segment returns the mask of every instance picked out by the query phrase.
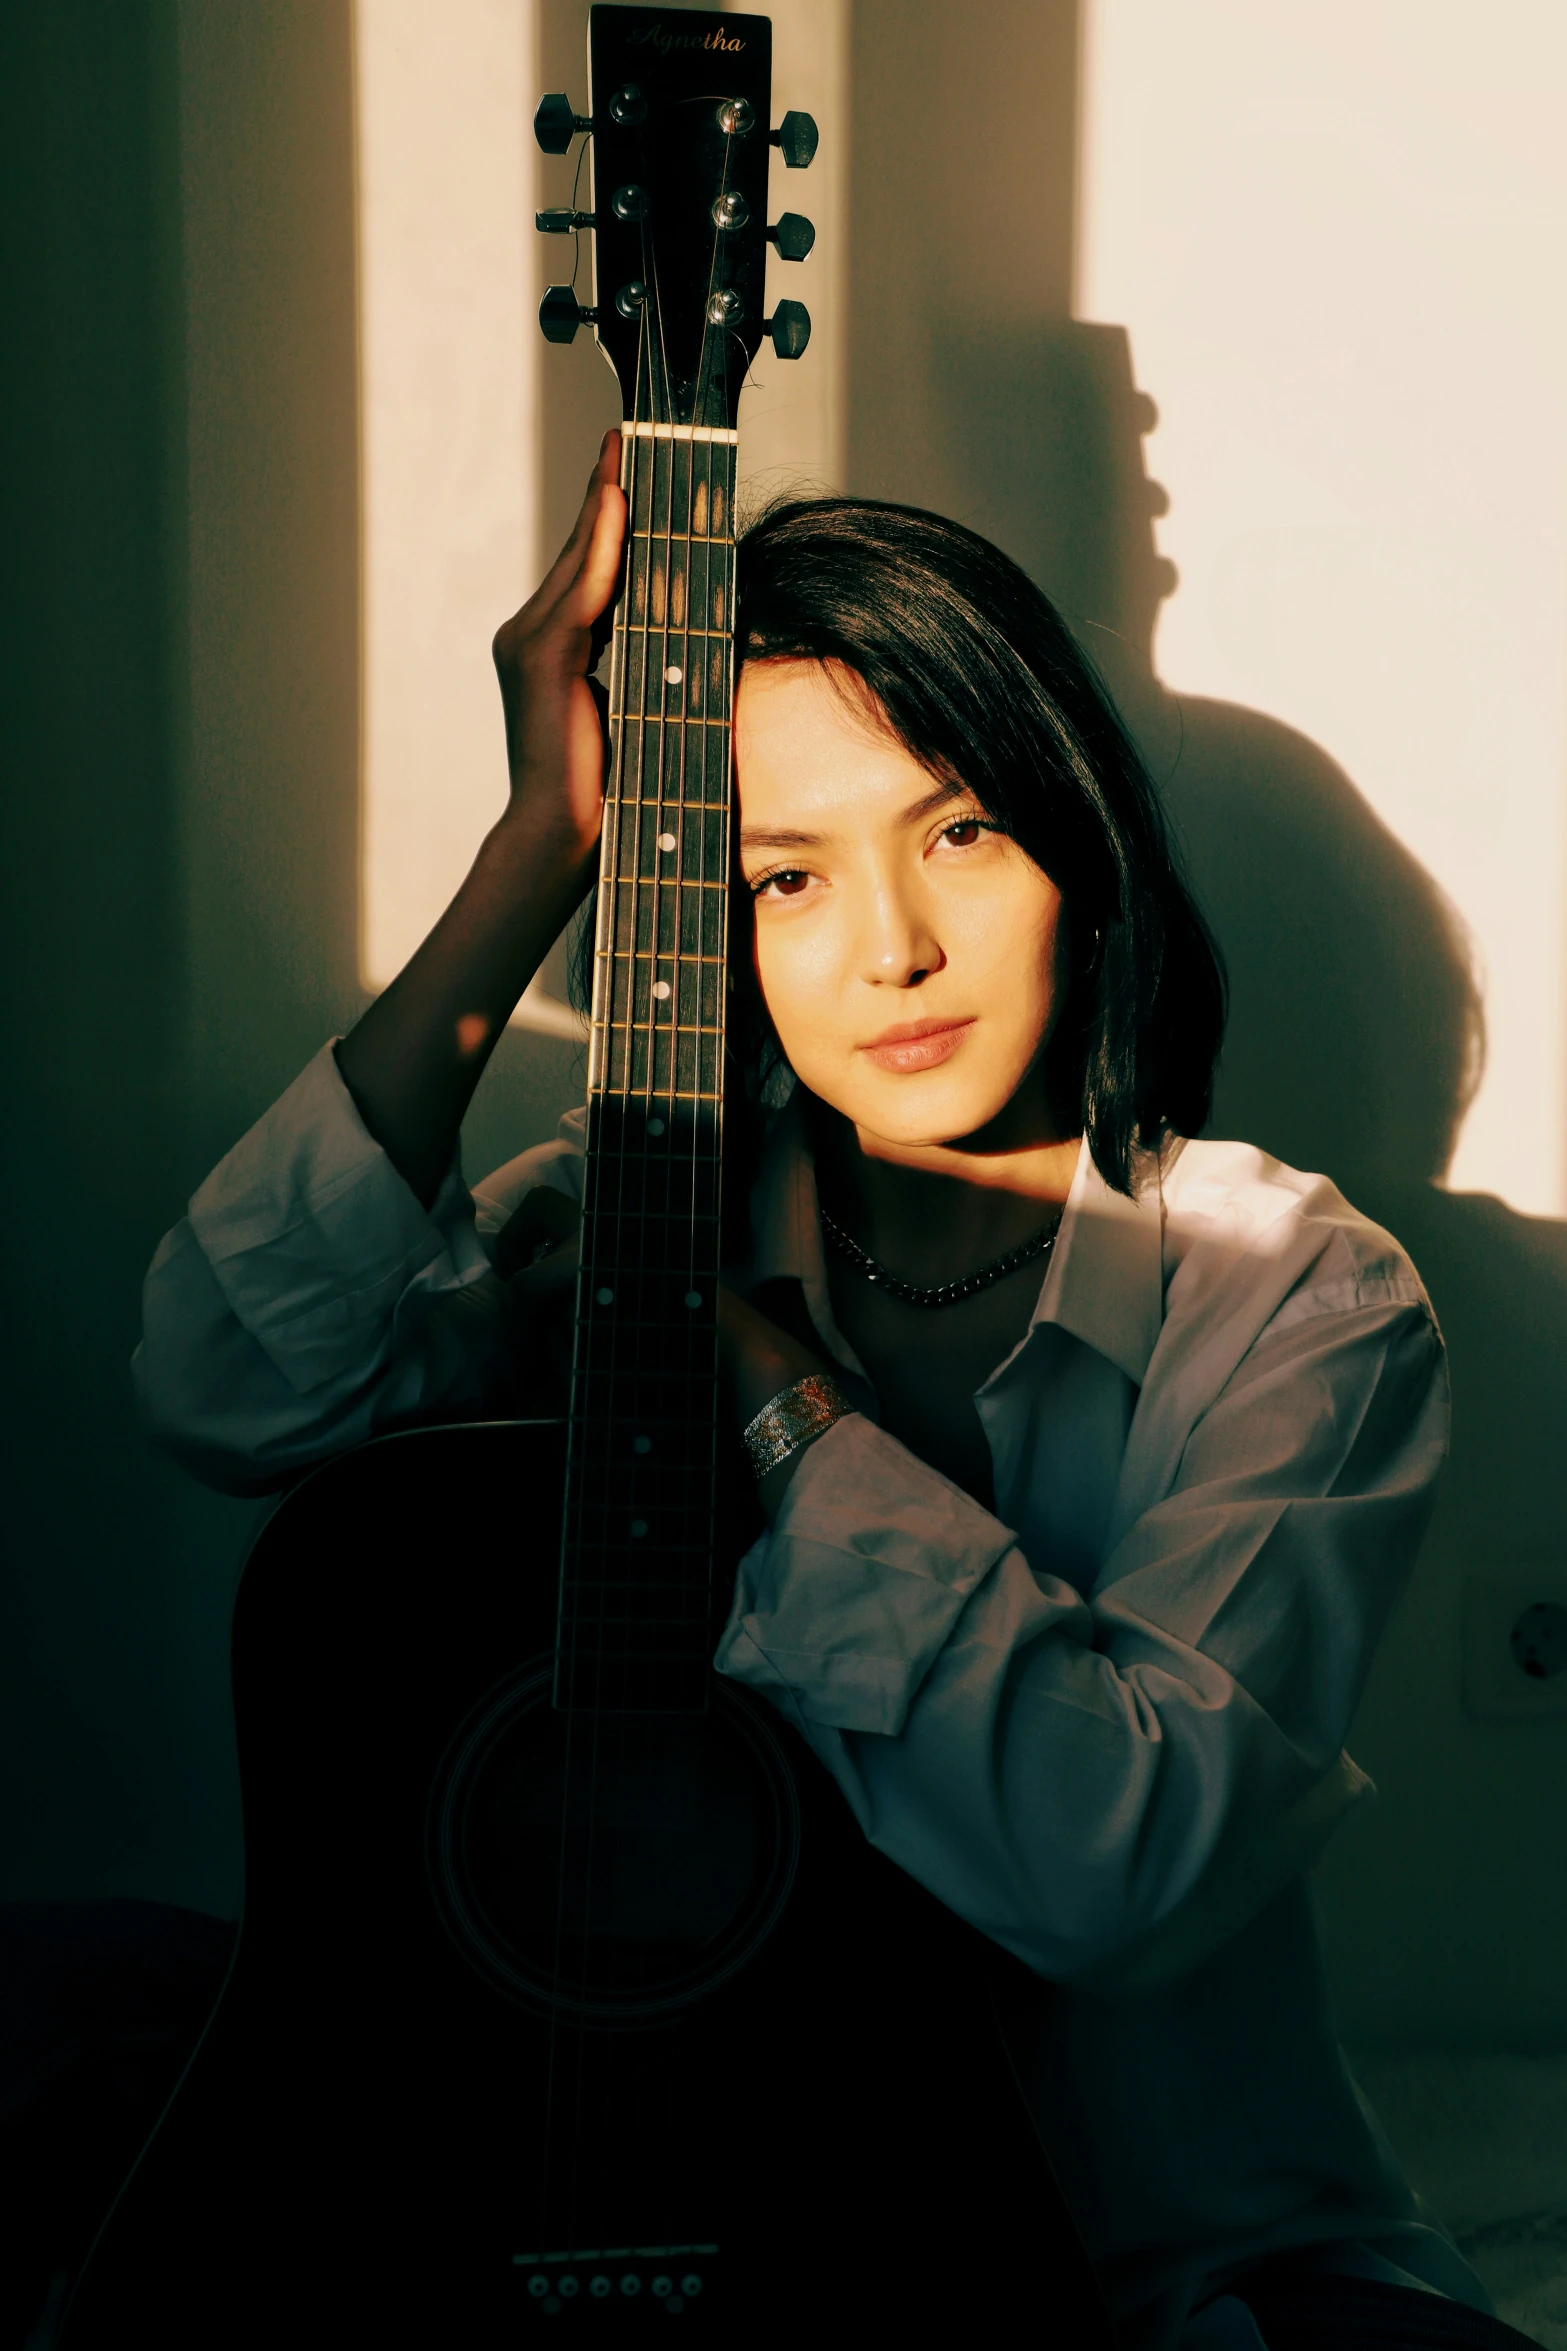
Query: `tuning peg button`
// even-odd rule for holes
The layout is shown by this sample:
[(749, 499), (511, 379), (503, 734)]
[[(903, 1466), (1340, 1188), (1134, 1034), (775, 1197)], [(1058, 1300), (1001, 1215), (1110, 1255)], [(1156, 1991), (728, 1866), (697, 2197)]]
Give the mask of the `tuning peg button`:
[(790, 300), (780, 300), (776, 306), (772, 317), (764, 322), (764, 330), (771, 337), (777, 356), (782, 360), (797, 360), (806, 349), (811, 334), (811, 319), (803, 304)]
[(539, 321), (544, 337), (553, 343), (571, 344), (580, 324), (596, 322), (597, 314), (595, 309), (581, 304), (570, 287), (552, 286), (546, 289), (540, 304)]
[(535, 111), (533, 125), (538, 146), (547, 153), (564, 155), (576, 133), (591, 131), (591, 118), (577, 116), (566, 93), (550, 93), (541, 98)]
[(567, 207), (555, 207), (537, 212), (535, 218), (536, 230), (540, 233), (563, 234), (596, 226), (596, 215), (590, 212), (580, 211)]
[(791, 168), (802, 168), (809, 165), (817, 151), (819, 140), (818, 126), (808, 113), (791, 110), (785, 114), (779, 126), (771, 132), (771, 143), (779, 147), (786, 165)]
[(783, 214), (777, 223), (768, 228), (766, 233), (782, 260), (797, 262), (807, 257), (813, 248), (816, 232), (813, 224), (805, 217), (791, 212)]

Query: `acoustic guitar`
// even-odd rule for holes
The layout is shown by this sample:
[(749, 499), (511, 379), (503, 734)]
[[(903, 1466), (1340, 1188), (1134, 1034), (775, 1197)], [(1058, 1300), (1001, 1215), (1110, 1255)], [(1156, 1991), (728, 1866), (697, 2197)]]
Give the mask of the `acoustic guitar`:
[[(799, 254), (813, 233), (796, 215), (767, 230), (771, 26), (766, 18), (599, 5), (590, 17), (590, 119), (550, 97), (535, 120), (547, 148), (592, 136), (592, 209), (540, 221), (593, 232), (593, 307), (553, 287), (541, 320), (554, 340), (590, 321), (620, 380), (631, 540), (611, 644), (610, 725), (589, 1053), (586, 1185), (568, 1418), (432, 1428), (373, 1441), (306, 1476), (268, 1521), (249, 1557), (234, 1610), (233, 1667), (247, 1850), (244, 1919), (230, 1978), (176, 2095), (99, 2236), (65, 2320), (68, 2351), (406, 2343), (484, 2351), (552, 2331), (621, 2339), (678, 2325), (732, 2347), (800, 2343), (807, 2328), (944, 2331), (967, 2342), (1108, 2347), (1104, 2306), (1008, 2064), (995, 2005), (1052, 1996), (866, 1843), (833, 1781), (781, 1717), (711, 1670), (744, 1524), (728, 1522), (716, 1381), (739, 392), (765, 332), (783, 358), (804, 350), (810, 321), (785, 300), (763, 321), (766, 250)], [(815, 151), (815, 125), (795, 114), (770, 136), (796, 165)]]

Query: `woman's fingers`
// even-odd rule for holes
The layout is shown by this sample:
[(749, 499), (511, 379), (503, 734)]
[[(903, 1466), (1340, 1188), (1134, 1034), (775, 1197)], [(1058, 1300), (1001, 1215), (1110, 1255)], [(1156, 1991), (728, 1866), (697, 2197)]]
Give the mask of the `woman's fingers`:
[(620, 433), (614, 427), (606, 433), (592, 471), (581, 508), (563, 548), (526, 610), (535, 609), (540, 619), (546, 618), (566, 598), (581, 575), (584, 560), (601, 517), (606, 485), (618, 486)]
[(596, 835), (600, 813), (603, 758), (600, 717), (585, 681), (603, 647), (594, 634), (612, 606), (618, 578), (627, 504), (618, 483), (619, 429), (606, 434), (572, 535), (541, 589), (497, 634), (492, 647), (503, 701), (514, 807), (524, 804), (564, 824), (584, 852)]
[(626, 502), (611, 463), (617, 456), (619, 436), (617, 432), (614, 450), (608, 444), (595, 477), (594, 492), (598, 501), (579, 567), (564, 602), (577, 626), (591, 628), (610, 604), (618, 580), (627, 514)]
[(580, 1225), (580, 1208), (571, 1200), (548, 1185), (540, 1185), (529, 1191), (497, 1236), (492, 1253), (496, 1271), (507, 1280), (563, 1251), (566, 1245), (575, 1241)]

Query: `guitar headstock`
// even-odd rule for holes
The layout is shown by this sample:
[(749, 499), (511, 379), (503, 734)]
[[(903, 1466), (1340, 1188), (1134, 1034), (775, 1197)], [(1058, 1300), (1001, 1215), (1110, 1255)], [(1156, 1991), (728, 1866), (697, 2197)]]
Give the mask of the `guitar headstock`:
[(783, 359), (801, 355), (811, 326), (803, 305), (783, 300), (768, 320), (763, 317), (767, 242), (785, 259), (803, 259), (815, 236), (810, 223), (792, 212), (767, 225), (769, 145), (778, 143), (789, 165), (808, 163), (816, 147), (815, 124), (796, 113), (770, 132), (771, 23), (768, 17), (595, 4), (589, 26), (590, 112), (579, 117), (564, 94), (541, 99), (534, 128), (544, 150), (564, 154), (579, 131), (592, 138), (591, 209), (539, 213), (541, 231), (590, 231), (593, 241), (593, 302), (585, 307), (570, 287), (550, 286), (540, 307), (541, 327), (550, 340), (567, 342), (589, 320), (619, 378), (626, 420), (733, 430), (741, 385), (766, 333)]

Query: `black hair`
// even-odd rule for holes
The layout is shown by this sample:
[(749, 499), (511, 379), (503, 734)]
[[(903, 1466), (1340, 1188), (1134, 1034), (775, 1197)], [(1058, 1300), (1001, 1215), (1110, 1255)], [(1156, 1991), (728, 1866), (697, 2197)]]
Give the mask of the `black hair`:
[[(1066, 911), (1067, 984), (1046, 1057), (1052, 1105), (1065, 1132), (1082, 1130), (1104, 1181), (1125, 1194), (1134, 1188), (1133, 1150), (1158, 1147), (1168, 1133), (1196, 1135), (1207, 1121), (1226, 1014), (1226, 980), (1220, 952), (1187, 882), (1153, 782), (1091, 665), (1046, 597), (996, 546), (950, 519), (892, 503), (831, 497), (774, 504), (745, 530), (738, 545), (736, 644), (738, 660), (806, 658), (849, 672), (898, 740), (936, 778), (966, 789), (1057, 885)], [(749, 898), (735, 888), (730, 927), (729, 1095), (733, 1172), (753, 1166), (762, 1110), (785, 1063), (752, 970)], [(580, 932), (573, 991), (586, 1005), (592, 976), (592, 901)]]
[[(1135, 1147), (1158, 1147), (1168, 1133), (1197, 1134), (1208, 1118), (1227, 1005), (1221, 953), (1189, 889), (1152, 780), (1096, 675), (1052, 605), (1010, 558), (976, 533), (932, 513), (889, 503), (833, 497), (777, 504), (759, 517), (739, 541), (736, 630), (738, 659), (806, 658), (849, 670), (902, 744), (936, 778), (967, 789), (1061, 890), (1066, 916), (1067, 986), (1048, 1052), (1047, 1072), (1057, 1116), (1085, 1132), (1096, 1167), (1114, 1189), (1131, 1192)], [(732, 920), (731, 1048), (752, 1101), (781, 1057), (750, 969), (750, 923)]]

